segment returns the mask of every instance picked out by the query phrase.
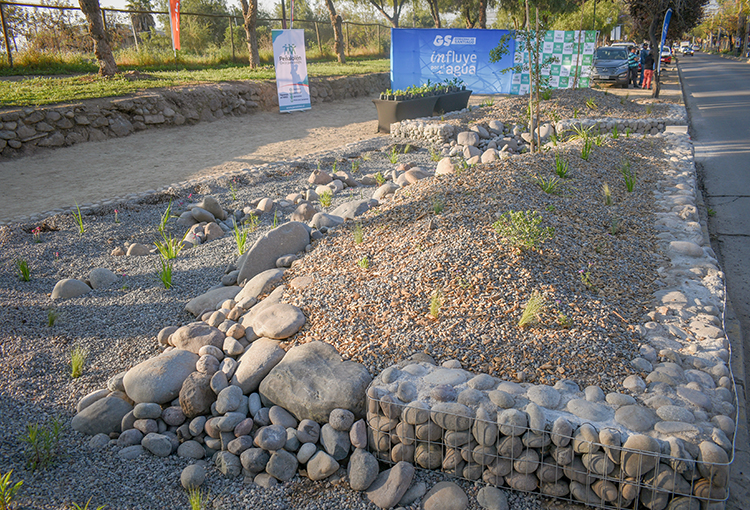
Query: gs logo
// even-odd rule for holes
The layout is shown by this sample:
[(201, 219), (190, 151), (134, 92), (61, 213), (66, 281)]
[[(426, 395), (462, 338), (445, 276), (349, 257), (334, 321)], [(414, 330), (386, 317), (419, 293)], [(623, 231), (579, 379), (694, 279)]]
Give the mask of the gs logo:
[(447, 35), (444, 37), (440, 35), (437, 35), (434, 40), (433, 43), (436, 47), (441, 45), (446, 46), (450, 46), (452, 40), (452, 36), (451, 35)]

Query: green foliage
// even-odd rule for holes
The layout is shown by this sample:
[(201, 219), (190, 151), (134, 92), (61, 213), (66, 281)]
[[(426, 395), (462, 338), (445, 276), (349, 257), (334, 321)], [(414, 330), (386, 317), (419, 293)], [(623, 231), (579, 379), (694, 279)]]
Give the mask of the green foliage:
[(163, 229), (160, 229), (163, 241), (156, 240), (155, 243), (157, 250), (161, 257), (168, 260), (176, 258), (184, 247), (183, 242), (186, 237), (188, 232), (180, 239), (179, 239), (167, 234)]
[(614, 236), (615, 235), (619, 233), (622, 225), (622, 220), (616, 217), (611, 219), (610, 226), (610, 234)]
[(709, 217), (713, 217), (716, 216), (717, 213), (715, 209), (711, 208), (707, 208), (707, 214)]
[(192, 487), (188, 489), (188, 497), (191, 510), (207, 510), (210, 497), (210, 492), (204, 493), (200, 488), (196, 487)]
[(319, 201), (322, 206), (327, 208), (331, 206), (333, 198), (333, 195), (331, 191), (323, 191), (319, 196)]
[(560, 180), (556, 177), (549, 177), (547, 178), (543, 176), (535, 175), (534, 180), (545, 193), (551, 194), (555, 194), (559, 192)]
[(27, 260), (23, 259), (15, 259), (15, 265), (19, 279), (26, 282), (30, 281), (30, 269)]
[(79, 234), (82, 235), (85, 231), (82, 215), (80, 208), (76, 201), (76, 204), (75, 202), (77, 212), (73, 213), (74, 218), (78, 226)]
[(486, 99), (479, 105), (482, 107), (489, 107), (494, 106), (494, 99), (490, 98)]
[(26, 434), (19, 438), (21, 442), (26, 443), (25, 454), (27, 461), (27, 469), (34, 471), (37, 469), (44, 469), (51, 465), (55, 458), (58, 452), (59, 435), (63, 425), (63, 422), (53, 418), (49, 423), (44, 425), (37, 423), (27, 425), (26, 430)]
[(391, 164), (397, 164), (398, 162), (398, 153), (396, 147), (393, 147), (390, 152), (388, 157)]
[(598, 106), (594, 98), (590, 97), (585, 100), (585, 103), (588, 108), (592, 110), (597, 110)]
[(432, 162), (438, 162), (442, 159), (442, 155), (440, 151), (430, 147), (429, 151), (430, 157)]
[[(235, 221), (233, 231), (233, 236), (237, 246), (238, 255), (242, 255), (246, 252), (248, 248), (247, 243), (247, 239), (249, 234), (252, 230), (247, 226), (240, 228)], [(256, 216), (251, 216), (257, 222), (259, 221)]]
[(636, 181), (637, 179), (636, 174), (631, 168), (630, 162), (626, 160), (621, 164), (620, 171), (623, 176), (624, 181), (628, 192), (633, 192), (635, 187)]
[(653, 109), (652, 105), (648, 105), (646, 108), (646, 113), (650, 115), (653, 111)]
[(604, 145), (605, 141), (605, 139), (603, 135), (596, 135), (593, 140), (596, 146), (601, 147)]
[(23, 483), (23, 479), (13, 484), (10, 480), (13, 470), (9, 470), (5, 475), (0, 474), (0, 510), (9, 510), (14, 506), (13, 502)]
[(48, 327), (53, 327), (58, 318), (59, 318), (60, 314), (55, 308), (51, 307), (47, 310), (47, 321)]
[(625, 131), (625, 137), (628, 138), (630, 137), (632, 131), (631, 130), (628, 126)]
[(158, 231), (163, 234), (170, 217), (171, 213), (172, 202), (170, 199), (168, 206), (165, 211), (161, 216), (160, 223), (158, 227)]
[(354, 227), (353, 233), (354, 243), (357, 244), (362, 244), (364, 237), (363, 228), (361, 222), (357, 222)]
[[(71, 503), (71, 510), (89, 510), (89, 507), (91, 500), (94, 497), (90, 497), (87, 501), (83, 507), (76, 503)], [(106, 505), (101, 505), (96, 508), (96, 510), (104, 510), (106, 507)]]
[(542, 100), (546, 101), (551, 99), (552, 97), (553, 90), (550, 88), (545, 88), (540, 91), (540, 96)]
[(591, 280), (591, 263), (587, 267), (587, 268), (579, 270), (580, 279), (582, 284), (592, 291), (595, 291), (596, 289)]
[(619, 137), (619, 133), (617, 125), (615, 124), (611, 132), (611, 135), (613, 139), (618, 139)]
[(606, 206), (611, 206), (613, 202), (612, 198), (611, 191), (607, 183), (604, 183), (602, 187), (602, 191), (604, 196), (604, 202)]
[(432, 203), (432, 209), (435, 215), (442, 213), (444, 209), (444, 204), (443, 200), (439, 198), (435, 198)]
[(379, 171), (374, 176), (378, 186), (383, 186), (381, 185), (385, 184), (386, 180), (385, 176)]
[(272, 225), (274, 229), (275, 228), (278, 226), (278, 210), (274, 210), (274, 216)]
[(588, 161), (589, 158), (592, 150), (592, 139), (584, 139), (583, 144), (581, 150), (581, 158), (584, 160)]
[(356, 160), (352, 162), (351, 166), (351, 170), (354, 174), (358, 173), (359, 169), (361, 163), (360, 160)]
[(71, 375), (72, 378), (77, 378), (81, 376), (83, 372), (83, 368), (85, 364), (86, 360), (88, 356), (88, 352), (83, 346), (78, 345), (73, 348), (70, 355)]
[(443, 303), (443, 297), (442, 293), (440, 289), (436, 289), (431, 296), (429, 308), (429, 314), (432, 318), (437, 319), (439, 315), (440, 310)]
[(367, 256), (363, 256), (358, 262), (358, 266), (362, 269), (366, 269), (365, 270), (369, 268), (370, 264), (369, 258)]
[(170, 289), (172, 285), (173, 268), (173, 264), (172, 260), (164, 258), (160, 256), (159, 259), (160, 265), (156, 267), (158, 268), (157, 274), (163, 284), (165, 289)]
[(491, 225), (497, 233), (503, 238), (503, 242), (521, 250), (524, 249), (535, 249), (547, 239), (551, 238), (554, 234), (554, 229), (551, 227), (540, 227), (542, 220), (541, 214), (537, 211), (516, 211), (511, 210), (502, 214), (498, 220)]
[(521, 318), (519, 318), (518, 327), (523, 327), (537, 323), (541, 320), (541, 315), (546, 306), (546, 299), (543, 294), (539, 293), (538, 291), (534, 291), (529, 298), (524, 307)]
[(562, 179), (567, 178), (569, 173), (569, 163), (565, 160), (561, 154), (556, 152), (555, 155), (555, 171), (556, 175)]
[(232, 201), (236, 201), (237, 200), (236, 191), (237, 191), (235, 186), (234, 181), (230, 181), (229, 184), (230, 196), (231, 194)]
[(570, 329), (573, 325), (573, 321), (565, 314), (561, 312), (560, 312), (557, 319), (560, 326), (565, 329)]

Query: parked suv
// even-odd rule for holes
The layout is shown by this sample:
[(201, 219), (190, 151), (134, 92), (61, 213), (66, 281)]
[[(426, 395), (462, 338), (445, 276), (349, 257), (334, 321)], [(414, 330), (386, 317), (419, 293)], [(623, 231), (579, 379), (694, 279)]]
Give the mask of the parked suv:
[(598, 48), (594, 55), (590, 78), (593, 82), (602, 83), (611, 83), (626, 87), (628, 86), (628, 48), (623, 46), (609, 46)]

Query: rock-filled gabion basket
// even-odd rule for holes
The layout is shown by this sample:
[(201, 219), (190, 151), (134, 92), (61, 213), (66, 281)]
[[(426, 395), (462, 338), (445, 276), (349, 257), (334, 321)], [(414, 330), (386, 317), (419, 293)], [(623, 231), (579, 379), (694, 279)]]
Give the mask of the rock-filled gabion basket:
[[(513, 392), (514, 383), (502, 382), (485, 374), (475, 375), (460, 369), (457, 362), (439, 367), (429, 362), (412, 360), (386, 369), (374, 380), (367, 393), (367, 429), (369, 450), (381, 461), (393, 464), (404, 461), (422, 469), (439, 471), (455, 477), (606, 509), (694, 510), (723, 507), (728, 497), (729, 467), (731, 463), (725, 450), (708, 439), (696, 444), (674, 437), (662, 440), (644, 434), (630, 433), (617, 426), (596, 426), (563, 412), (551, 411)], [(578, 389), (574, 382), (564, 381), (558, 393), (576, 393)]]

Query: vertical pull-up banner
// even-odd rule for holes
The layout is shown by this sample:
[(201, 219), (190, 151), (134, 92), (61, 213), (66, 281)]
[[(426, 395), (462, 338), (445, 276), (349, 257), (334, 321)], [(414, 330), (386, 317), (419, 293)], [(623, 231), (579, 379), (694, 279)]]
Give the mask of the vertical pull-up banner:
[(311, 104), (305, 54), (304, 29), (284, 29), (282, 30), (272, 30), (272, 36), (277, 89), (280, 111), (286, 112), (311, 109)]
[(172, 37), (173, 49), (175, 52), (180, 49), (180, 16), (181, 0), (169, 0), (169, 4), (170, 24)]
[(665, 43), (669, 25), (673, 11), (670, 7), (666, 13), (664, 19), (658, 55), (656, 55), (657, 69), (657, 75), (659, 75), (661, 70), (661, 55), (663, 51)]

